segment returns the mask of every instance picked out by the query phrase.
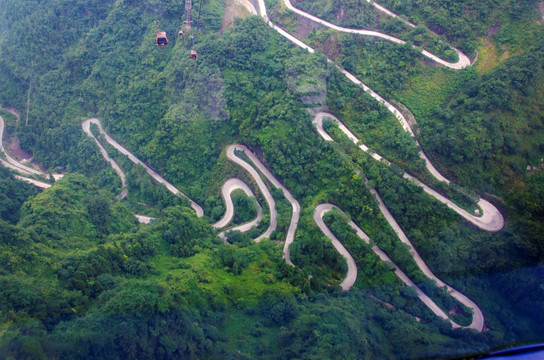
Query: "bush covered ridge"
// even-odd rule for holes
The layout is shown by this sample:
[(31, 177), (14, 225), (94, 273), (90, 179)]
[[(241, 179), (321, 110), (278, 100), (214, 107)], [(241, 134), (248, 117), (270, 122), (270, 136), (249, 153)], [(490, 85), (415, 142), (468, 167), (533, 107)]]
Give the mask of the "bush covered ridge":
[[(482, 77), (473, 68), (456, 73), (417, 62), (399, 64), (404, 48), (342, 37), (340, 63), (382, 85), (384, 92), (407, 105), (417, 118), (423, 148), (449, 173), (466, 186), (501, 196), (509, 221), (504, 231), (494, 234), (478, 231), (384, 166), (346, 144), (330, 144), (319, 140), (301, 97), (325, 98), (300, 94), (315, 68), (317, 81), (325, 81), (327, 107), (367, 136), (372, 145), (401, 165), (410, 162), (414, 149), (399, 135), (398, 124), (357, 87), (346, 81), (319, 52), (313, 56), (291, 46), (256, 17), (250, 17), (219, 34), (225, 4), (217, 0), (202, 3), (201, 30), (193, 30), (198, 61), (189, 60), (190, 39), (176, 38), (183, 14), (183, 3), (171, 0), (151, 2), (58, 0), (41, 2), (4, 0), (0, 6), (5, 19), (0, 26), (0, 103), (24, 110), (29, 99), (29, 125), (16, 128), (22, 145), (46, 168), (67, 170), (68, 174), (42, 194), (14, 180), (8, 172), (0, 168), (0, 203), (0, 325), (0, 353), (2, 358), (340, 358), (406, 358), (475, 352), (517, 341), (542, 339), (542, 292), (543, 230), (542, 172), (538, 170), (525, 171), (527, 165), (539, 167), (542, 88), (541, 44), (535, 42)], [(224, 212), (219, 187), (235, 174), (252, 186), (251, 179), (225, 158), (226, 145), (243, 143), (253, 150), (301, 203), (301, 217), (291, 252), (296, 267), (287, 266), (282, 258), (282, 244), (267, 240), (255, 245), (245, 233), (232, 238), (234, 245), (224, 246), (210, 225)], [(390, 210), (432, 270), (445, 281), (474, 299), (486, 315), (486, 330), (480, 334), (451, 328), (428, 310), (364, 244), (356, 241), (337, 219), (330, 219), (335, 232), (356, 260), (360, 275), (350, 293), (340, 293), (338, 285), (345, 275), (345, 263), (315, 225), (312, 216), (318, 202), (335, 202), (406, 272), (412, 271), (416, 282), (461, 319), (464, 311), (416, 272), (410, 256), (382, 217), (363, 179), (365, 175), (379, 191)], [(204, 207), (209, 218), (198, 218), (183, 202), (157, 187), (143, 170), (111, 151), (128, 176), (128, 199), (116, 202), (120, 181), (81, 129), (81, 120), (97, 115), (116, 139)], [(280, 214), (277, 238), (287, 231), (290, 207), (274, 192)], [(156, 19), (172, 41), (166, 49), (155, 46)], [(136, 211), (157, 218), (151, 225), (139, 226), (133, 216)], [(288, 76), (305, 71), (294, 83)], [(452, 22), (464, 16), (451, 11)]]

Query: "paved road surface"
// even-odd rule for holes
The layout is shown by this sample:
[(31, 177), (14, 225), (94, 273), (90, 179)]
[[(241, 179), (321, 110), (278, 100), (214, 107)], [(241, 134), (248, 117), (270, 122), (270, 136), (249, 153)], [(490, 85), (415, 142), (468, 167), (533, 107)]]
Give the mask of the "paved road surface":
[[(128, 193), (126, 182), (126, 177), (124, 173), (120, 167), (109, 155), (106, 150), (90, 130), (90, 124), (96, 122), (90, 121), (94, 119), (88, 119), (82, 123), (82, 127), (84, 131), (89, 137), (93, 138), (96, 144), (99, 148), (102, 155), (105, 160), (110, 163), (111, 166), (121, 179), (122, 190), (118, 197), (120, 200), (126, 197)], [(103, 132), (103, 130), (100, 131)]]
[[(292, 215), (290, 225), (287, 232), (283, 251), (285, 260), (289, 265), (293, 265), (290, 259), (290, 254), (289, 245), (293, 242), (295, 233), (297, 227), (300, 214), (300, 206), (298, 202), (291, 194), (274, 176), (260, 161), (251, 151), (244, 146), (240, 145), (230, 145), (227, 150), (227, 155), (229, 159), (237, 163), (251, 173), (250, 169), (255, 171), (251, 166), (241, 159), (237, 157), (234, 152), (236, 150), (243, 151), (246, 155), (268, 180), (274, 186), (282, 191), (284, 196), (292, 205)], [(270, 208), (274, 210), (274, 215), (271, 210), (270, 220), (271, 226), (273, 223), (275, 229), (277, 225), (275, 203), (266, 186), (259, 177), (257, 182), (259, 187), (265, 196)], [(262, 187), (266, 188), (266, 193), (264, 192)], [(269, 205), (273, 202), (274, 206)]]
[[(346, 70), (337, 65), (335, 66), (351, 81), (361, 87), (375, 99), (384, 105), (399, 121), (403, 127), (413, 138), (419, 144), (407, 121), (401, 112), (375, 92)], [(272, 23), (268, 18), (265, 5), (264, 0), (258, 0), (259, 4), (259, 12), (269, 25), (283, 36), (298, 46), (303, 48), (312, 53), (315, 53), (313, 49), (282, 29)], [(286, 6), (306, 17), (340, 31), (358, 32), (364, 30), (350, 29), (342, 28), (303, 12), (293, 7), (288, 0), (284, 0)], [(424, 159), (426, 166), (436, 179), (449, 183), (449, 180), (442, 176), (438, 170), (436, 170), (423, 151), (420, 145), (420, 156)], [(463, 54), (459, 52), (459, 62), (455, 64), (446, 63), (445, 65), (455, 69), (460, 69), (470, 65), (469, 59)], [(435, 56), (425, 51), (423, 53), (427, 56), (431, 55), (437, 59), (442, 61)], [(402, 40), (396, 39), (395, 42), (402, 42)], [(328, 59), (329, 63), (334, 61)]]
[[(212, 227), (217, 228), (222, 228), (228, 225), (232, 219), (234, 215), (234, 205), (231, 196), (232, 192), (238, 189), (242, 190), (248, 197), (255, 197), (252, 191), (246, 183), (240, 179), (236, 178), (231, 178), (226, 181), (223, 185), (221, 191), (222, 195), (225, 205), (226, 210), (224, 215), (219, 221), (212, 225)], [(257, 202), (258, 210), (257, 217), (254, 221), (259, 222), (263, 215), (261, 206)]]
[(120, 152), (128, 157), (131, 161), (144, 167), (144, 168), (149, 175), (158, 182), (166, 186), (167, 189), (175, 195), (186, 197), (190, 202), (191, 206), (196, 212), (198, 217), (203, 217), (203, 211), (201, 207), (187, 196), (170, 183), (163, 178), (157, 173), (109, 136), (103, 129), (99, 120), (95, 118), (91, 118), (84, 121), (82, 125), (83, 130), (90, 136), (94, 138), (100, 148), (102, 154), (107, 161), (109, 161), (112, 166), (121, 178), (123, 189), (126, 185), (123, 172), (113, 160), (108, 156), (106, 151), (99, 143), (90, 130), (90, 123), (97, 125), (100, 133), (105, 136), (106, 141)]
[(269, 207), (270, 218), (270, 222), (269, 226), (265, 232), (255, 239), (256, 243), (265, 238), (270, 238), (270, 236), (277, 226), (277, 213), (274, 199), (258, 172), (251, 165), (241, 158), (236, 155), (235, 151), (241, 151), (252, 160), (255, 165), (255, 161), (249, 156), (251, 154), (256, 160), (256, 158), (250, 150), (244, 146), (240, 145), (230, 145), (227, 149), (227, 158), (240, 166), (246, 170), (256, 182), (259, 189), (263, 195)]
[(46, 189), (51, 187), (52, 186), (51, 184), (40, 181), (33, 179), (17, 175), (14, 175), (15, 178), (32, 184), (41, 189)]
[[(268, 237), (277, 225), (277, 216), (274, 200), (257, 171), (249, 164), (235, 155), (234, 150), (244, 151), (253, 163), (272, 184), (283, 191), (285, 197), (289, 200), (293, 207), (292, 216), (284, 247), (284, 255), (286, 262), (292, 265), (290, 260), (289, 247), (293, 240), (300, 212), (300, 206), (290, 193), (248, 149), (240, 145), (231, 145), (227, 150), (227, 157), (246, 169), (256, 181), (270, 208), (270, 227), (257, 240)], [(123, 189), (122, 196), (126, 196), (126, 184), (125, 175), (117, 164), (110, 158), (105, 150), (90, 131), (90, 123), (96, 124), (109, 143), (135, 163), (142, 165), (155, 180), (163, 184), (174, 194), (187, 197), (199, 217), (204, 214), (201, 207), (151, 169), (109, 136), (103, 129), (98, 119), (88, 119), (82, 125), (85, 132), (95, 140), (105, 158), (119, 175), (122, 181)], [(497, 230), (503, 226), (503, 218), (493, 206), (487, 202), (480, 204), (485, 213), (482, 217), (476, 218), (458, 207), (420, 182), (425, 191), (449, 206), (473, 223), (482, 228), (489, 227)], [(352, 286), (356, 278), (356, 265), (351, 256), (322, 222), (322, 215), (334, 207), (329, 204), (322, 204), (315, 209), (314, 218), (320, 227), (331, 239), (340, 253), (348, 259), (348, 274), (340, 286), (347, 290)], [(382, 38), (400, 44), (405, 44), (403, 40), (374, 31), (344, 28), (327, 22), (294, 7), (289, 0), (284, 0), (284, 4), (292, 11), (311, 20), (338, 31)], [(373, 97), (387, 107), (397, 118), (408, 133), (415, 137), (405, 118), (399, 111), (347, 71), (339, 68), (346, 77), (360, 86)], [(412, 255), (427, 276), (436, 278), (421, 259), (376, 194), (380, 203), (380, 208), (403, 242), (407, 242), (411, 248)], [(215, 227), (225, 226), (231, 220), (233, 211), (230, 193), (234, 188), (241, 188), (245, 191), (242, 185), (235, 179), (223, 187), (223, 196), (227, 205), (227, 211), (224, 217)], [(452, 295), (475, 311), (474, 321), (469, 327), (479, 330), (483, 329), (483, 316), (475, 304), (463, 295), (448, 287)], [(314, 50), (272, 23), (267, 16), (264, 0), (259, 0), (259, 12), (271, 27), (297, 45), (311, 52)], [(445, 66), (455, 69), (460, 69), (470, 65), (470, 60), (463, 54), (457, 50), (460, 60), (456, 63), (449, 63), (426, 51), (422, 54)], [(419, 155), (425, 160), (427, 168), (438, 180), (448, 182), (432, 165), (422, 150)], [(319, 120), (314, 122), (321, 124), (323, 116), (329, 116), (337, 120), (341, 129), (356, 143), (360, 142), (344, 125), (331, 115), (321, 113)], [(448, 318), (442, 311), (425, 299), (425, 294), (417, 294), (439, 317)], [(368, 238), (352, 221), (350, 224), (362, 239), (368, 242)], [(7, 158), (11, 166), (32, 173), (36, 170), (15, 164)], [(398, 16), (379, 5), (371, 2), (375, 7), (391, 16)], [(332, 140), (319, 124), (318, 131), (325, 140)], [(241, 1), (252, 14), (256, 12), (247, 0)], [(374, 251), (385, 261), (389, 261), (387, 255)], [(388, 162), (377, 154), (371, 154), (375, 159)], [(149, 217), (139, 216), (140, 221), (149, 221)], [(447, 286), (437, 278), (438, 286)], [(358, 145), (365, 151), (369, 150), (365, 145)], [(413, 178), (406, 173), (405, 178)], [(486, 215), (494, 212), (499, 214)], [(225, 190), (230, 196), (225, 196)], [(402, 278), (402, 272), (397, 274)], [(3, 118), (1, 125), (3, 132)], [(262, 218), (262, 208), (260, 214)]]
[(344, 69), (338, 67), (341, 72), (351, 81), (355, 84), (362, 87), (364, 91), (383, 105), (394, 115), (401, 124), (403, 128), (414, 140), (420, 148), (419, 153), (421, 158), (423, 158), (426, 166), (429, 171), (437, 180), (445, 182), (449, 184), (450, 181), (443, 176), (432, 164), (429, 160), (426, 155), (423, 151), (412, 130), (408, 122), (404, 116), (399, 110), (376, 93), (358, 79), (352, 74), (348, 72)]
[(332, 209), (337, 207), (331, 204), (319, 204), (315, 209), (313, 218), (316, 223), (324, 234), (331, 240), (332, 244), (336, 249), (347, 261), (348, 269), (346, 276), (340, 284), (341, 288), (346, 291), (350, 289), (356, 281), (357, 275), (357, 267), (355, 261), (349, 253), (335, 236), (326, 225), (323, 220), (323, 216)]
[(402, 242), (409, 246), (411, 254), (418, 266), (425, 275), (436, 282), (438, 287), (442, 287), (446, 286), (450, 295), (469, 308), (473, 309), (473, 321), (468, 327), (476, 330), (480, 332), (483, 330), (484, 322), (483, 314), (479, 307), (467, 297), (443, 282), (434, 275), (420, 256), (416, 249), (415, 249), (398, 224), (388, 210), (378, 194), (374, 189), (371, 189), (371, 193), (373, 193), (378, 201), (380, 209), (391, 226)]
[(1, 160), (1, 163), (5, 166), (24, 174), (31, 175), (35, 175), (46, 176), (43, 172), (36, 170), (25, 165), (12, 158), (5, 150), (3, 146), (3, 142), (4, 122), (3, 118), (0, 115), (0, 153), (3, 153), (7, 161)]
[[(370, 36), (380, 38), (399, 44), (404, 44), (407, 42), (392, 36), (375, 31), (347, 28), (336, 25), (305, 12), (293, 6), (289, 0), (284, 0), (285, 6), (290, 10), (306, 18), (325, 26), (341, 32)], [(444, 66), (454, 69), (459, 70), (471, 65), (470, 59), (458, 49), (451, 48), (458, 53), (459, 59), (456, 63), (450, 63), (425, 50), (421, 52), (421, 54), (434, 61)], [(302, 46), (300, 41), (294, 41), (295, 38), (272, 23), (267, 16), (266, 7), (264, 0), (259, 0), (259, 10), (260, 14), (268, 23), (272, 27), (290, 40), (303, 47), (314, 52), (311, 48), (306, 45)], [(377, 8), (390, 16), (399, 17), (382, 6), (375, 4), (373, 5)], [(414, 24), (407, 23), (412, 26)]]
[[(222, 218), (216, 223), (211, 226), (215, 228), (223, 228), (230, 223), (234, 215), (234, 205), (231, 196), (232, 192), (238, 189), (242, 190), (247, 196), (255, 198), (255, 196), (252, 191), (246, 183), (240, 179), (236, 178), (231, 178), (224, 183), (222, 187), (222, 196), (224, 200), (226, 211)], [(258, 225), (263, 216), (262, 206), (256, 201), (257, 209), (257, 214), (256, 218), (249, 222), (237, 226), (227, 231), (236, 231), (245, 232)], [(217, 235), (226, 241), (226, 231), (225, 231)]]
[[(487, 201), (483, 199), (479, 200), (478, 204), (483, 211), (482, 216), (476, 216), (471, 214), (431, 188), (407, 173), (404, 173), (404, 178), (409, 179), (422, 188), (425, 192), (446, 205), (465, 219), (481, 229), (488, 231), (500, 231), (504, 226), (504, 218), (497, 208)], [(391, 163), (376, 153), (371, 151), (366, 145), (362, 144), (360, 140), (340, 121), (333, 115), (328, 113), (320, 112), (314, 117), (313, 122), (316, 127), (319, 134), (325, 141), (333, 141), (332, 137), (323, 129), (323, 118), (328, 118), (337, 123), (341, 131), (357, 146), (362, 150), (370, 154), (373, 158), (390, 166)]]
[(156, 219), (155, 218), (142, 215), (136, 214), (134, 215), (140, 223), (145, 224), (149, 224), (152, 220)]
[[(21, 174), (28, 175), (34, 175), (47, 176), (47, 174), (37, 170), (29, 167), (19, 162), (11, 157), (5, 150), (3, 145), (4, 120), (0, 115), (0, 153), (4, 154), (7, 160), (0, 159), (0, 164)], [(51, 184), (50, 184), (30, 178), (23, 176), (17, 175), (13, 175), (16, 179), (30, 183), (34, 185), (39, 188), (44, 189), (51, 187)]]
[[(446, 286), (450, 295), (455, 298), (461, 303), (473, 310), (473, 322), (468, 326), (461, 326), (450, 319), (444, 311), (418, 287), (413, 282), (403, 271), (399, 269), (383, 251), (376, 245), (372, 246), (372, 250), (379, 256), (382, 261), (392, 263), (395, 268), (395, 273), (406, 285), (415, 289), (418, 296), (423, 303), (437, 316), (450, 322), (455, 329), (460, 327), (473, 329), (480, 332), (483, 330), (484, 322), (483, 314), (477, 305), (467, 297), (443, 282), (439, 279), (431, 272), (393, 218), (381, 200), (376, 192), (372, 188), (371, 192), (376, 195), (380, 204), (380, 209), (399, 237), (405, 243), (410, 247), (410, 252), (418, 266), (427, 277), (435, 281), (438, 287), (442, 287)], [(321, 204), (316, 207), (314, 214), (314, 219), (321, 230), (331, 241), (333, 245), (348, 262), (348, 272), (346, 277), (340, 285), (345, 290), (349, 290), (351, 286), (355, 283), (357, 276), (357, 267), (352, 257), (342, 245), (322, 220), (323, 215), (334, 208), (338, 209), (335, 205), (329, 204)], [(359, 237), (367, 244), (370, 245), (370, 239), (352, 220), (347, 224), (354, 229)]]

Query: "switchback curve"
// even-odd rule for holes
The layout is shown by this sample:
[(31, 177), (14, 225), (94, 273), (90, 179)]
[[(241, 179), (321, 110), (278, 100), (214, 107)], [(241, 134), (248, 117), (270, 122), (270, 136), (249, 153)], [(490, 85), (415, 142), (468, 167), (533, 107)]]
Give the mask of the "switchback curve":
[[(219, 221), (212, 225), (212, 227), (220, 229), (226, 227), (231, 221), (234, 215), (234, 206), (231, 195), (232, 192), (238, 189), (242, 190), (247, 196), (255, 198), (255, 196), (247, 184), (240, 179), (236, 178), (230, 178), (223, 185), (221, 191), (226, 210), (224, 215)], [(256, 202), (257, 208), (257, 215), (255, 219), (249, 222), (240, 225), (228, 230), (229, 231), (236, 231), (245, 232), (257, 225), (261, 220), (263, 216), (262, 208), (258, 202)], [(221, 232), (218, 236), (225, 240), (226, 238), (225, 232)]]
[[(287, 233), (284, 248), (284, 258), (288, 264), (293, 265), (290, 259), (289, 245), (293, 242), (300, 212), (300, 206), (297, 201), (291, 194), (246, 146), (234, 144), (227, 147), (227, 158), (240, 166), (250, 173), (254, 179), (268, 204), (270, 211), (270, 224), (267, 230), (255, 240), (257, 242), (266, 237), (270, 236), (277, 226), (277, 214), (275, 206), (275, 201), (258, 172), (248, 163), (243, 159), (236, 155), (236, 151), (240, 151), (244, 153), (255, 166), (268, 180), (273, 185), (282, 191), (284, 195), (291, 204), (293, 209), (290, 225)], [(102, 127), (100, 121), (96, 118), (91, 118), (86, 120), (82, 124), (82, 128), (87, 135), (93, 138), (100, 149), (102, 155), (111, 165), (121, 178), (122, 182), (123, 190), (120, 196), (126, 196), (126, 182), (124, 173), (114, 160), (110, 158), (107, 152), (93, 134), (90, 129), (90, 124), (95, 124), (107, 142), (120, 152), (128, 157), (131, 161), (144, 167), (148, 173), (157, 181), (165, 185), (169, 191), (176, 195), (180, 195), (189, 199), (191, 206), (196, 212), (199, 217), (203, 217), (203, 211), (201, 207), (193, 201), (141, 161), (125, 148), (108, 135)]]
[[(353, 75), (344, 69), (337, 65), (335, 66), (352, 82), (362, 87), (364, 91), (369, 93), (374, 98), (384, 105), (385, 105), (388, 110), (394, 114), (396, 118), (400, 121), (405, 131), (409, 133), (419, 145), (407, 121), (400, 111), (372, 90)], [(315, 51), (313, 49), (284, 30), (272, 23), (268, 17), (264, 0), (258, 0), (260, 14), (268, 25), (292, 42), (298, 46), (303, 48), (312, 53)], [(420, 155), (425, 161), (427, 169), (432, 173), (434, 177), (441, 181), (450, 182), (446, 178), (439, 173), (430, 162), (421, 149)], [(497, 231), (503, 228), (504, 222), (501, 214), (497, 211), (498, 214), (496, 226), (491, 226), (496, 229), (490, 231)], [(483, 327), (483, 314), (481, 314), (481, 322), (476, 315), (471, 325), (479, 329), (480, 332)], [(451, 67), (458, 69), (470, 65), (470, 61), (469, 61), (463, 65)], [(489, 211), (494, 208), (491, 204), (491, 208), (487, 208), (483, 211)], [(327, 26), (321, 19), (317, 19), (318, 21)], [(460, 61), (467, 61), (462, 59), (460, 53)], [(284, 0), (284, 2), (289, 3), (289, 0)], [(343, 31), (342, 29), (338, 29), (339, 31)], [(328, 61), (332, 62), (329, 58)]]
[[(217, 228), (222, 228), (228, 225), (232, 219), (234, 215), (234, 205), (232, 200), (231, 193), (236, 190), (241, 190), (249, 197), (255, 197), (252, 191), (246, 183), (240, 179), (236, 178), (231, 178), (226, 181), (223, 185), (221, 191), (222, 196), (224, 201), (226, 210), (224, 215), (219, 221), (212, 225), (212, 227)], [(257, 202), (258, 208), (257, 221), (262, 218), (262, 207)]]
[(4, 119), (0, 115), (0, 153), (3, 153), (7, 161), (0, 159), (0, 162), (5, 166), (12, 169), (17, 171), (23, 174), (32, 175), (47, 176), (42, 172), (37, 170), (29, 167), (19, 162), (11, 157), (5, 150), (3, 146), (4, 121)]
[[(504, 219), (496, 207), (484, 199), (480, 199), (478, 203), (484, 213), (479, 217), (471, 214), (414, 177), (407, 173), (403, 173), (403, 177), (412, 181), (417, 185), (423, 188), (425, 192), (446, 205), (465, 219), (482, 230), (489, 231), (498, 231), (502, 229), (504, 225)], [(391, 163), (377, 153), (373, 152), (365, 145), (339, 120), (334, 115), (324, 112), (320, 112), (314, 117), (313, 122), (320, 136), (326, 141), (333, 141), (332, 137), (323, 129), (323, 118), (326, 117), (337, 123), (340, 130), (357, 146), (363, 151), (368, 153), (376, 160), (389, 165)], [(431, 173), (433, 172), (428, 168)]]
[[(418, 254), (388, 211), (376, 192), (372, 189), (372, 193), (377, 196), (380, 206), (381, 211), (385, 214), (389, 223), (393, 222), (397, 226), (392, 226), (400, 237), (398, 230), (402, 235), (401, 240), (410, 247), (410, 252), (418, 266), (427, 277), (435, 282), (438, 287), (446, 287), (450, 295), (469, 308), (473, 311), (473, 319), (470, 325), (466, 326), (461, 326), (450, 319), (446, 313), (431, 299), (401, 270), (390, 259), (376, 244), (371, 247), (373, 251), (382, 261), (392, 263), (395, 267), (395, 273), (406, 285), (415, 289), (418, 296), (423, 303), (436, 315), (441, 318), (450, 322), (454, 328), (466, 328), (473, 329), (479, 332), (483, 331), (484, 321), (483, 314), (477, 305), (468, 298), (439, 279), (431, 272)], [(357, 268), (353, 259), (326, 225), (322, 219), (325, 214), (333, 209), (341, 210), (333, 204), (321, 204), (316, 207), (314, 214), (314, 219), (322, 232), (330, 239), (334, 246), (346, 259), (348, 263), (348, 272), (344, 280), (340, 285), (344, 290), (349, 290), (356, 280), (357, 274)], [(370, 245), (370, 239), (352, 220), (347, 224), (356, 231), (357, 236), (361, 239), (368, 245)]]
[[(300, 214), (300, 206), (298, 202), (291, 194), (274, 176), (251, 151), (244, 146), (240, 145), (232, 145), (227, 148), (227, 155), (229, 159), (237, 163), (248, 171), (252, 170), (255, 171), (251, 166), (241, 159), (236, 156), (235, 150), (242, 151), (252, 161), (255, 166), (268, 180), (274, 186), (282, 191), (284, 196), (292, 205), (292, 214), (290, 224), (287, 232), (283, 251), (285, 260), (289, 265), (293, 265), (290, 259), (290, 254), (289, 245), (293, 242), (295, 233), (297, 227)], [(275, 211), (275, 207), (269, 206), (274, 209), (274, 220), (271, 213), (270, 220), (271, 224), (274, 221), (274, 229), (277, 224), (277, 221)], [(270, 201), (274, 201), (274, 200), (270, 194)], [(270, 204), (269, 200), (265, 194), (265, 197)], [(263, 181), (262, 186), (266, 187)], [(262, 189), (258, 181), (259, 188)]]
[[(107, 161), (109, 161), (112, 166), (122, 179), (122, 185), (124, 189), (126, 185), (124, 178), (124, 174), (115, 162), (108, 156), (106, 151), (100, 144), (94, 135), (90, 130), (90, 123), (94, 124), (98, 127), (100, 134), (104, 136), (106, 141), (121, 153), (125, 155), (134, 163), (143, 166), (147, 173), (158, 182), (166, 186), (169, 191), (175, 195), (181, 196), (187, 198), (198, 217), (203, 217), (203, 211), (201, 207), (173, 185), (163, 178), (153, 170), (107, 134), (102, 127), (99, 119), (95, 118), (86, 119), (82, 124), (82, 128), (88, 136), (92, 137), (100, 148), (102, 154)], [(122, 191), (121, 196), (124, 195)], [(113, 165), (117, 165), (117, 168)]]
[[(342, 27), (331, 23), (303, 11), (297, 8), (291, 4), (290, 0), (283, 0), (283, 2), (287, 8), (297, 14), (322, 25), (341, 32), (374, 37), (390, 41), (397, 44), (405, 44), (405, 41), (392, 36), (375, 31), (349, 28)], [(455, 63), (448, 62), (442, 59), (426, 50), (421, 51), (422, 55), (442, 65), (455, 70), (459, 70), (471, 65), (470, 59), (458, 49), (451, 47), (458, 54), (459, 60)], [(260, 14), (269, 24), (272, 27), (285, 36), (286, 36), (285, 32), (275, 25), (269, 20), (266, 10), (266, 6), (263, 0), (259, 0)], [(376, 8), (390, 16), (398, 18), (398, 16), (380, 5), (373, 3)], [(409, 26), (414, 26), (414, 25), (408, 22)], [(288, 38), (293, 41), (291, 37)]]
[[(420, 155), (424, 160), (428, 169), (435, 178), (440, 181), (443, 181), (449, 184), (450, 181), (443, 176), (431, 163), (423, 151), (412, 130), (403, 114), (395, 107), (371, 89), (352, 74), (335, 63), (335, 65), (339, 71), (347, 77), (350, 81), (359, 86), (372, 97), (386, 107), (398, 120), (401, 124), (404, 130), (411, 135), (420, 148)], [(274, 24), (270, 21), (268, 17), (264, 0), (258, 0), (259, 4), (259, 10), (260, 14), (268, 25), (278, 32), (283, 36), (296, 45), (307, 50), (311, 53), (315, 53), (315, 50)], [(334, 63), (332, 60), (328, 59), (329, 62)], [(318, 20), (323, 21), (323, 20), (317, 18)]]
[[(0, 115), (0, 153), (6, 157), (6, 160), (0, 159), (0, 164), (10, 169), (15, 171), (20, 174), (34, 176), (38, 175), (39, 176), (46, 177), (49, 175), (35, 169), (29, 167), (19, 162), (11, 157), (7, 152), (3, 146), (4, 120)], [(41, 189), (46, 189), (52, 186), (51, 184), (24, 176), (18, 175), (13, 175), (16, 179), (30, 183)], [(17, 117), (19, 117), (17, 113), (11, 110), (0, 107), (0, 109), (6, 110), (12, 113)]]
[(315, 207), (313, 218), (316, 223), (325, 236), (329, 238), (332, 244), (339, 253), (346, 259), (348, 270), (344, 280), (339, 285), (345, 292), (351, 289), (357, 278), (357, 267), (353, 258), (350, 254), (323, 221), (323, 218), (326, 213), (337, 207), (331, 204), (321, 204)]

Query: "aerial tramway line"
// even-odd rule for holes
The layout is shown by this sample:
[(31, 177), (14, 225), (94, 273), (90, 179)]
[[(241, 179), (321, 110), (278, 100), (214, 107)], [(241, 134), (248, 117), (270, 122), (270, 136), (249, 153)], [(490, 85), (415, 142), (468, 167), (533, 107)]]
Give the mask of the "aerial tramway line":
[(157, 46), (162, 47), (163, 47), (167, 46), (168, 42), (166, 32), (162, 31), (159, 31), (159, 24), (157, 20), (156, 22), (157, 27), (156, 36), (156, 42)]
[[(162, 47), (166, 47), (168, 44), (168, 40), (166, 32), (162, 31), (159, 31), (159, 25), (157, 20), (157, 25), (156, 42), (157, 46)], [(187, 19), (185, 21), (187, 31), (191, 29), (192, 18), (191, 13), (192, 4), (192, 0), (185, 0), (185, 7), (187, 15)], [(198, 55), (196, 50), (192, 49), (191, 48), (189, 56), (192, 59), (197, 59)], [(196, 30), (198, 27), (200, 17), (202, 0), (200, 0), (199, 5), (199, 9), (197, 21), (196, 26)], [(184, 37), (184, 33), (182, 29), (178, 30), (178, 36), (182, 38)], [(190, 39), (191, 39), (191, 47), (193, 47), (195, 38), (193, 34)]]

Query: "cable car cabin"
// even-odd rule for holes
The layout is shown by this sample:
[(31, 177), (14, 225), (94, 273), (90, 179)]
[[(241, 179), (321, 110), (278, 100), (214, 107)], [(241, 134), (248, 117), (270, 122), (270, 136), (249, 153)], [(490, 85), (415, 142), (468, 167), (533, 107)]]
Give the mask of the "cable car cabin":
[(158, 46), (167, 46), (168, 42), (167, 35), (166, 37), (166, 32), (157, 32), (156, 38), (156, 42)]
[(190, 58), (193, 59), (197, 59), (197, 52), (195, 50), (191, 50), (190, 54)]
[(181, 30), (179, 30), (178, 35), (180, 37), (184, 36), (183, 35), (183, 31)]

